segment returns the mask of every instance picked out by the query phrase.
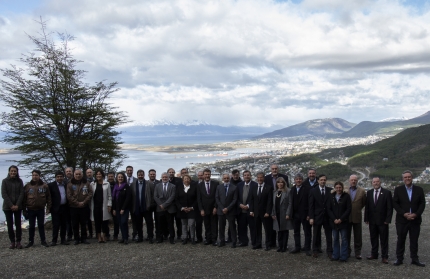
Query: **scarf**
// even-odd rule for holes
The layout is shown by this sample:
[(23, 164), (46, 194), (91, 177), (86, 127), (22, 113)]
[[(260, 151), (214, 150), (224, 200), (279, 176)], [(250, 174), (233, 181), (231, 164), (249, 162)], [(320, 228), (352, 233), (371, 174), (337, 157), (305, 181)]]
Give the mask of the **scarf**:
[(115, 184), (113, 192), (113, 196), (115, 200), (117, 200), (119, 196), (119, 192), (124, 189), (127, 184), (127, 182), (122, 183), (121, 185)]

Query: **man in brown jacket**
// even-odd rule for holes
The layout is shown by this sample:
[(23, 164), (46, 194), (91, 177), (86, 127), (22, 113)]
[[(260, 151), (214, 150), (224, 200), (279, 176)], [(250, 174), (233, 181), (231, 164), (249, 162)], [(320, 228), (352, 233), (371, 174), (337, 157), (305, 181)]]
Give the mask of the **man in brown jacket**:
[[(67, 199), (69, 203), (70, 211), (72, 222), (74, 237), (75, 240), (74, 245), (78, 245), (80, 242), (84, 244), (90, 244), (87, 240), (86, 226), (88, 219), (90, 209), (89, 206), (93, 193), (89, 183), (83, 176), (82, 170), (76, 169), (74, 173), (74, 178), (70, 181), (67, 186)], [(81, 227), (81, 233), (79, 239), (79, 224)]]
[(349, 257), (351, 254), (351, 236), (353, 230), (354, 236), (354, 244), (355, 258), (361, 260), (362, 258), (361, 254), (362, 244), (362, 209), (364, 208), (366, 201), (366, 191), (361, 187), (357, 186), (358, 180), (357, 175), (350, 175), (349, 182), (350, 186), (348, 190), (348, 194), (350, 195), (352, 203), (352, 208), (349, 220), (348, 229), (348, 249)]
[(51, 197), (50, 193), (49, 188), (40, 178), (41, 172), (38, 170), (33, 170), (32, 173), (32, 181), (26, 184), (24, 190), (24, 198), (23, 202), (24, 208), (27, 212), (29, 221), (29, 242), (24, 248), (28, 248), (34, 245), (35, 226), (36, 219), (37, 219), (39, 235), (41, 240), (41, 244), (46, 247), (50, 247), (46, 242), (44, 226), (45, 218), (45, 206), (47, 215), (51, 207)]

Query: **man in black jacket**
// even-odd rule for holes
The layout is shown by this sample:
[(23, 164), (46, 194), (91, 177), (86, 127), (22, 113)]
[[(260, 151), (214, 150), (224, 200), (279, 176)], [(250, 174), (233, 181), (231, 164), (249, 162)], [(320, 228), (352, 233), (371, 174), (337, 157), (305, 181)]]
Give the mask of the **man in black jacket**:
[(389, 229), (389, 225), (391, 222), (393, 212), (392, 197), (391, 191), (382, 188), (379, 176), (372, 179), (372, 185), (374, 189), (368, 191), (367, 194), (365, 207), (364, 222), (369, 225), (370, 239), (372, 248), (371, 255), (366, 258), (369, 260), (377, 259), (378, 257), (379, 238), (380, 238), (381, 248), (382, 263), (388, 264), (388, 251)]
[(265, 250), (269, 251), (271, 247), (271, 234), (273, 229), (273, 225), (271, 216), (273, 203), (273, 190), (271, 186), (264, 183), (264, 173), (260, 171), (257, 175), (257, 187), (252, 188), (250, 192), (251, 197), (250, 204), (250, 216), (254, 217), (255, 223), (255, 228), (256, 242), (252, 249), (262, 249), (262, 226), (264, 226), (265, 232), (265, 242), (266, 246)]
[(64, 179), (64, 175), (62, 171), (57, 171), (55, 174), (55, 181), (48, 184), (49, 190), (51, 195), (51, 199), (52, 205), (51, 205), (52, 229), (52, 241), (49, 246), (53, 246), (57, 245), (58, 236), (59, 230), (60, 232), (61, 245), (66, 245), (70, 244), (66, 240), (66, 236), (67, 222), (69, 217), (70, 219), (70, 214), (67, 199), (67, 191)]
[(418, 240), (420, 233), (420, 228), (422, 220), (421, 216), (424, 211), (426, 202), (423, 190), (421, 187), (412, 184), (412, 173), (409, 171), (404, 171), (402, 175), (404, 185), (396, 187), (394, 192), (393, 203), (394, 208), (397, 212), (396, 217), (397, 245), (396, 249), (397, 261), (393, 264), (396, 266), (403, 264), (405, 248), (405, 241), (409, 232), (410, 248), (410, 255), (412, 262), (410, 263), (424, 268), (425, 264), (420, 262), (418, 256)]
[(317, 187), (318, 185), (318, 183), (316, 175), (316, 170), (313, 168), (309, 168), (308, 171), (308, 176), (306, 180), (304, 180), (303, 185), (309, 186), (311, 189)]
[(290, 219), (292, 219), (294, 228), (294, 232), (295, 248), (290, 252), (293, 254), (301, 252), (301, 234), (300, 231), (302, 226), (303, 228), (305, 239), (305, 241), (303, 249), (308, 256), (311, 256), (311, 227), (309, 223), (309, 193), (311, 189), (310, 186), (303, 184), (303, 176), (301, 173), (297, 173), (294, 178), (295, 184), (292, 188), (290, 194), (290, 202), (292, 209)]
[(254, 187), (258, 187), (257, 183), (251, 180), (251, 175), (250, 171), (246, 170), (243, 173), (244, 180), (237, 185), (238, 191), (238, 227), (239, 247), (247, 247), (249, 242), (248, 233), (248, 226), (250, 232), (251, 238), (251, 242), (252, 246), (256, 246), (255, 229), (255, 218), (250, 216), (250, 209), (251, 192)]
[(198, 204), (201, 216), (203, 217), (204, 222), (206, 239), (204, 242), (205, 245), (210, 245), (217, 246), (218, 230), (218, 224), (217, 207), (215, 199), (216, 191), (219, 183), (211, 180), (211, 172), (208, 168), (203, 171), (204, 178), (203, 182), (199, 183), (198, 188)]
[[(181, 187), (183, 187), (183, 183), (182, 178), (178, 177), (175, 177), (176, 173), (174, 169), (173, 168), (169, 168), (167, 172), (169, 176), (169, 183), (175, 184), (176, 188)], [(181, 240), (182, 238), (182, 223), (181, 218), (177, 215), (175, 216), (177, 240)]]

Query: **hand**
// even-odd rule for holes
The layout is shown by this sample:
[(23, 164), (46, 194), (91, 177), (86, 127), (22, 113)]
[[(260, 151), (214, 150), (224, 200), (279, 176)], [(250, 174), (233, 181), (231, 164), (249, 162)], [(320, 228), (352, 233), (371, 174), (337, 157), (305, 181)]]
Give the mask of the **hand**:
[(409, 217), (410, 213), (406, 213), (405, 212), (404, 217), (409, 220)]
[(112, 212), (115, 217), (116, 215), (116, 211), (114, 209)]
[(164, 209), (163, 205), (160, 205), (160, 207), (163, 211)]
[(308, 215), (306, 219), (308, 222), (310, 218), (309, 217)]
[(121, 210), (120, 213), (122, 216), (124, 214), (124, 210)]
[(390, 223), (384, 222), (384, 224), (388, 225)]
[(250, 212), (250, 216), (253, 217), (254, 217), (254, 213), (252, 212)]
[(368, 222), (364, 222), (368, 225), (370, 223)]
[(50, 212), (50, 210), (48, 209), (46, 209), (46, 214), (44, 215), (48, 215)]
[(269, 216), (269, 214), (265, 213), (264, 218), (270, 217)]
[(312, 219), (309, 220), (310, 225), (313, 225), (314, 224), (314, 220)]
[(80, 207), (84, 207), (84, 202), (80, 202), (79, 205), (80, 203)]
[(111, 210), (111, 207), (109, 205), (108, 207), (108, 211), (110, 214)]
[(225, 208), (222, 210), (223, 214), (227, 214), (228, 210), (229, 209)]
[(249, 206), (244, 206), (243, 210), (244, 209), (245, 210), (249, 210)]
[(18, 206), (17, 205), (13, 205), (12, 207), (11, 205), (11, 210), (13, 211), (17, 211), (18, 210)]
[(213, 215), (216, 215), (217, 213), (217, 209), (215, 207), (213, 210)]
[(201, 216), (204, 217), (205, 215), (205, 214), (204, 210), (201, 210)]
[(289, 220), (290, 219), (289, 215), (286, 215), (286, 220)]
[(272, 216), (272, 219), (275, 220), (276, 220), (276, 216)]
[(238, 206), (242, 209), (245, 209), (245, 205), (241, 204)]

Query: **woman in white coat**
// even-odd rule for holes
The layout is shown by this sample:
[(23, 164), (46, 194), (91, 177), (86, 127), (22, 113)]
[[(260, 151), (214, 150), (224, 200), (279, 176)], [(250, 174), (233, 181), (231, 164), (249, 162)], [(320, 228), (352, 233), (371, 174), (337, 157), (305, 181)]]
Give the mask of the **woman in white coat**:
[(95, 176), (96, 180), (90, 184), (93, 191), (91, 206), (91, 220), (94, 221), (97, 238), (99, 243), (106, 243), (106, 236), (109, 235), (109, 221), (111, 217), (110, 211), (111, 213), (112, 200), (111, 195), (110, 182), (104, 181), (105, 175), (102, 170), (97, 170)]

